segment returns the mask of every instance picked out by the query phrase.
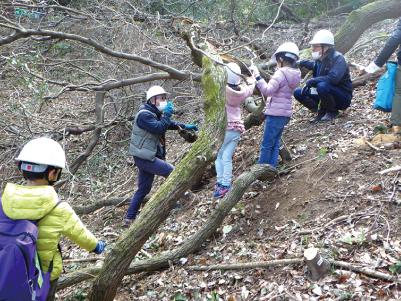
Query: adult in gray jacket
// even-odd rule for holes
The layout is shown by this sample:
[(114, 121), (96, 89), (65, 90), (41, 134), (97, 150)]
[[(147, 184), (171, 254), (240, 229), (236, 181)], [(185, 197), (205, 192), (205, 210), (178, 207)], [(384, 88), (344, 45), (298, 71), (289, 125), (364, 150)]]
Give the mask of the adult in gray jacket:
[(392, 110), (390, 119), (390, 123), (393, 127), (389, 130), (395, 132), (401, 132), (401, 47), (399, 47), (401, 44), (401, 19), (400, 19), (392, 35), (388, 40), (378, 56), (375, 61), (370, 63), (364, 70), (369, 73), (373, 73), (380, 69), (397, 49), (399, 49), (397, 54), (398, 66), (395, 85), (395, 90), (392, 105)]
[(167, 102), (167, 94), (161, 86), (153, 86), (147, 92), (147, 100), (145, 105), (141, 106), (134, 120), (128, 155), (133, 155), (135, 163), (138, 168), (138, 188), (131, 201), (125, 220), (126, 225), (129, 225), (132, 220), (136, 218), (141, 204), (144, 198), (151, 190), (155, 174), (167, 178), (174, 169), (173, 165), (165, 162), (165, 133), (168, 129), (177, 130), (181, 127), (190, 130), (198, 130), (196, 125), (184, 124), (170, 120), (174, 110), (171, 102)]

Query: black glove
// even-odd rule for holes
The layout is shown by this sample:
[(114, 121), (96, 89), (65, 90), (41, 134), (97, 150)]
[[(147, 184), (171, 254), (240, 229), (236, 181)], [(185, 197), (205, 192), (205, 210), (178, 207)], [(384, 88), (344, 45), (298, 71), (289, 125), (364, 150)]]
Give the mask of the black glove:
[(303, 95), (307, 95), (309, 93), (311, 86), (307, 85), (309, 84), (307, 82), (304, 87), (302, 89), (301, 94)]

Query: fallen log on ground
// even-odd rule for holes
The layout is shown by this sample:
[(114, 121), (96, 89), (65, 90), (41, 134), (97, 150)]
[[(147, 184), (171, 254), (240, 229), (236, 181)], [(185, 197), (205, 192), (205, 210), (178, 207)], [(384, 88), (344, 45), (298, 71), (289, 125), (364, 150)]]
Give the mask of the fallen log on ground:
[[(267, 181), (272, 181), (277, 172), (276, 169), (267, 164), (253, 165), (250, 170), (239, 176), (234, 182), (231, 188), (224, 198), (220, 202), (200, 229), (192, 236), (185, 241), (181, 246), (169, 253), (146, 260), (136, 262), (130, 265), (128, 269), (125, 273), (127, 275), (137, 273), (144, 271), (150, 271), (169, 267), (170, 262), (174, 263), (181, 258), (185, 257), (199, 249), (204, 241), (212, 235), (221, 224), (226, 216), (242, 197), (250, 185), (256, 180)], [(81, 269), (60, 277), (58, 284), (58, 289), (60, 290), (85, 280), (94, 279), (102, 267), (91, 267), (89, 268)]]
[[(225, 264), (206, 266), (193, 266), (185, 267), (185, 269), (195, 271), (223, 270), (236, 269), (245, 269), (262, 267), (271, 266), (283, 265), (296, 264), (303, 262), (304, 258), (294, 258), (292, 259), (287, 259), (277, 260), (258, 262), (249, 263), (229, 264)], [(352, 264), (344, 262), (332, 260), (327, 260), (327, 264), (328, 263), (334, 266), (347, 269), (357, 273), (361, 273), (366, 275), (385, 280), (391, 282), (401, 282), (401, 280), (396, 276), (394, 276), (380, 272), (367, 268), (359, 266), (355, 263)]]

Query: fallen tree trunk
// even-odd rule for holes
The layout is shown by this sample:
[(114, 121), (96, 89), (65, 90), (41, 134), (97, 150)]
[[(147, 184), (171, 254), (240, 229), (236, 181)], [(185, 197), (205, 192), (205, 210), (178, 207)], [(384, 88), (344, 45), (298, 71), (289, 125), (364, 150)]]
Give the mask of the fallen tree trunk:
[[(184, 268), (188, 270), (199, 271), (219, 270), (240, 269), (245, 269), (281, 265), (297, 264), (303, 262), (303, 258), (294, 258), (292, 259), (288, 259), (268, 261), (250, 263), (236, 264), (223, 264), (208, 266), (191, 266)], [(358, 266), (357, 264), (352, 264), (344, 262), (332, 260), (327, 260), (327, 263), (331, 264), (331, 265), (353, 271), (354, 272), (364, 274), (373, 277), (385, 280), (391, 282), (400, 282), (397, 276), (394, 276), (380, 272), (367, 268)]]
[[(212, 235), (221, 224), (226, 216), (242, 197), (248, 188), (255, 180), (268, 181), (272, 181), (276, 173), (275, 169), (269, 165), (265, 164), (252, 166), (250, 171), (244, 173), (237, 178), (229, 191), (202, 226), (194, 235), (186, 240), (181, 246), (169, 253), (146, 260), (133, 263), (124, 273), (124, 275), (138, 273), (144, 271), (150, 271), (169, 267), (169, 262), (174, 262), (179, 259), (185, 257), (199, 249), (203, 242)], [(60, 277), (58, 284), (58, 290), (63, 289), (77, 283), (94, 278), (100, 271), (102, 267), (92, 267), (79, 270)], [(116, 247), (114, 245), (113, 251)]]
[(379, 79), (386, 71), (385, 67), (383, 70), (376, 72), (372, 74), (365, 73), (365, 74), (352, 80), (352, 87), (354, 88), (365, 85), (374, 81), (379, 80)]
[(366, 5), (357, 10), (354, 10), (349, 16), (346, 21), (337, 32), (335, 35), (335, 46), (336, 50), (344, 54), (348, 52), (352, 48), (363, 32), (374, 24), (382, 20), (401, 17), (401, 6), (399, 0), (379, 0)]
[[(198, 140), (194, 144), (189, 152), (169, 176), (163, 184), (146, 204), (127, 232), (123, 234), (106, 257), (104, 265), (95, 280), (88, 295), (88, 300), (95, 301), (99, 300), (112, 301), (129, 265), (148, 238), (155, 232), (160, 224), (165, 220), (176, 201), (182, 197), (196, 179), (199, 173), (215, 159), (223, 141), (227, 122), (225, 105), (226, 99), (225, 95), (226, 79), (225, 67), (217, 63), (221, 61), (218, 55), (212, 54), (205, 43), (201, 51), (194, 46), (193, 52), (197, 50), (196, 56), (200, 58), (203, 70), (202, 81), (205, 93), (205, 122)], [(192, 36), (187, 40), (192, 41)]]
[(351, 4), (344, 5), (334, 9), (330, 10), (325, 13), (328, 16), (334, 16), (345, 13), (350, 13), (354, 10), (354, 6), (351, 2)]
[(199, 271), (217, 270), (222, 269), (220, 270), (237, 269), (249, 269), (272, 266), (283, 265), (298, 264), (302, 262), (304, 260), (301, 258), (295, 258), (293, 259), (287, 259), (275, 260), (259, 262), (244, 263), (234, 264), (222, 264), (211, 266), (193, 266), (185, 267), (186, 270)]

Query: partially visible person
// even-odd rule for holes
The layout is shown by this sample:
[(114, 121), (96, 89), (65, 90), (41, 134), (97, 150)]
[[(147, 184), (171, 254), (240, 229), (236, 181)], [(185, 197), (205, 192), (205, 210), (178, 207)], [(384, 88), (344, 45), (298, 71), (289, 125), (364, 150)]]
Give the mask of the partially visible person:
[(60, 178), (61, 172), (66, 168), (66, 160), (64, 151), (59, 143), (49, 138), (43, 138), (32, 139), (24, 146), (19, 155), (15, 160), (19, 162), (18, 167), (22, 172), (24, 178), (27, 182), (26, 186), (17, 185), (12, 183), (7, 183), (1, 199), (1, 206), (6, 216), (14, 220), (26, 219), (34, 221), (39, 220), (36, 224), (39, 231), (36, 248), (43, 272), (48, 274), (51, 264), (52, 268), (50, 283), (50, 289), (46, 301), (51, 301), (55, 299), (58, 279), (63, 269), (61, 256), (58, 246), (61, 234), (65, 236), (80, 247), (97, 254), (103, 253), (106, 243), (98, 241), (95, 237), (84, 225), (68, 203), (59, 201), (59, 197), (53, 186)]
[(328, 121), (336, 118), (339, 114), (339, 110), (344, 110), (350, 106), (353, 92), (349, 68), (347, 63), (343, 55), (335, 50), (334, 45), (334, 36), (329, 30), (319, 30), (310, 42), (312, 49), (312, 55), (313, 61), (309, 60), (300, 60), (299, 65), (308, 69), (313, 70), (313, 78), (307, 81), (305, 85), (302, 89), (295, 89), (294, 96), (299, 102), (312, 111), (318, 112), (317, 116), (309, 122), (324, 121)]
[(167, 130), (178, 130), (180, 127), (189, 130), (198, 130), (197, 125), (184, 124), (170, 120), (174, 110), (172, 103), (167, 101), (167, 92), (160, 86), (153, 86), (147, 91), (146, 98), (146, 103), (140, 107), (138, 112), (135, 116), (128, 155), (132, 155), (134, 159), (135, 164), (138, 168), (138, 187), (132, 199), (126, 215), (125, 222), (127, 226), (136, 218), (141, 204), (144, 198), (151, 190), (155, 174), (167, 178), (174, 169), (173, 165), (170, 164), (165, 161), (166, 152), (165, 145), (165, 134)]
[(224, 141), (219, 151), (215, 164), (217, 176), (217, 182), (214, 197), (222, 197), (228, 192), (231, 187), (232, 171), (232, 158), (236, 147), (240, 138), (240, 134), (245, 130), (241, 115), (241, 110), (239, 106), (241, 102), (253, 94), (255, 84), (248, 85), (246, 84), (241, 84), (241, 71), (240, 66), (235, 63), (229, 63), (226, 68), (227, 72), (226, 99), (227, 127)]
[(260, 157), (257, 164), (269, 164), (276, 169), (277, 165), (281, 138), (285, 125), (290, 121), (292, 114), (292, 94), (299, 85), (301, 80), (301, 74), (300, 70), (296, 68), (296, 61), (299, 60), (299, 50), (296, 44), (288, 42), (281, 45), (272, 57), (272, 60), (276, 62), (278, 68), (268, 83), (260, 76), (258, 68), (253, 65), (251, 69), (256, 77), (257, 82), (257, 86), (263, 95), (267, 96), (265, 112), (266, 118), (265, 128), (261, 145)]
[(390, 131), (399, 133), (401, 130), (401, 46), (401, 18), (391, 36), (388, 40), (378, 56), (375, 61), (370, 63), (364, 70), (369, 73), (373, 73), (379, 70), (396, 50), (398, 48), (397, 58), (398, 62), (397, 74), (396, 76), (394, 97), (393, 97), (391, 114), (390, 121), (391, 127)]

